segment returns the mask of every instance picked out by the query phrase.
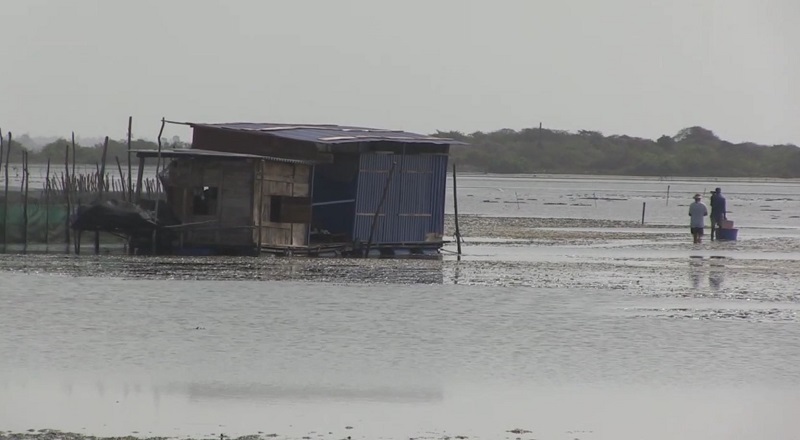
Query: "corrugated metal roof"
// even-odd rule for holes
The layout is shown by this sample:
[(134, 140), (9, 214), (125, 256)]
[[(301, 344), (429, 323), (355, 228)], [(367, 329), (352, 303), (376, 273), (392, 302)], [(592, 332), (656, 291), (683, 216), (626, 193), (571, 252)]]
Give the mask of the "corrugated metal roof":
[[(170, 149), (161, 151), (161, 156), (165, 158), (193, 157), (200, 158), (223, 158), (246, 159), (251, 158), (277, 162), (308, 165), (313, 165), (317, 162), (310, 161), (258, 155), (195, 149)], [(159, 153), (157, 150), (132, 150), (139, 157), (157, 157)]]
[(212, 124), (194, 123), (187, 123), (194, 128), (208, 128), (260, 134), (301, 141), (326, 144), (334, 144), (364, 142), (375, 142), (384, 141), (406, 143), (421, 143), (447, 145), (464, 143), (452, 139), (442, 138), (396, 130), (334, 125), (260, 123), (216, 123)]

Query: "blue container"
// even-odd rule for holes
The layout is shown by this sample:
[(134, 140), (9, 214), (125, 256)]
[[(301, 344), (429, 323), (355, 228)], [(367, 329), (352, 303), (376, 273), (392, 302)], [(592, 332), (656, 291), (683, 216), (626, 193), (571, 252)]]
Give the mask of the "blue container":
[(718, 229), (715, 231), (717, 240), (725, 240), (736, 241), (737, 239), (738, 229), (734, 228), (729, 229)]

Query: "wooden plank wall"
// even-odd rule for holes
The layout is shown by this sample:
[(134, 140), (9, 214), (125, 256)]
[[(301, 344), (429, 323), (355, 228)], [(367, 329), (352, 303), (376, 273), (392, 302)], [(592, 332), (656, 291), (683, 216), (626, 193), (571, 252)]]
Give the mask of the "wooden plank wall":
[[(259, 195), (261, 199), (261, 243), (265, 246), (307, 246), (308, 229), (309, 223), (282, 223), (270, 221), (270, 208), (272, 196), (310, 197), (310, 174), (311, 166), (307, 165), (276, 162), (264, 162), (261, 172), (256, 172), (255, 192), (257, 206)], [(258, 206), (253, 220), (257, 226), (259, 222), (258, 213)], [(258, 240), (258, 230), (253, 237)]]
[[(252, 232), (254, 230), (253, 215), (254, 210), (253, 185), (255, 160), (217, 160), (179, 159), (170, 164), (169, 185), (170, 203), (175, 213), (183, 223), (193, 223), (208, 222), (184, 234), (184, 246), (206, 245), (251, 246), (255, 243)], [(194, 190), (210, 187), (217, 188), (217, 202), (215, 212), (209, 215), (194, 214)]]

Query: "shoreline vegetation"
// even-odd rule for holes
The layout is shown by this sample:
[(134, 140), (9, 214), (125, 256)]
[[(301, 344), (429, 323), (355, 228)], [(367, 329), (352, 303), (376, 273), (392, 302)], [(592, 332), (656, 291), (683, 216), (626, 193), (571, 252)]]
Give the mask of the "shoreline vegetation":
[(572, 132), (542, 128), (531, 128), (519, 130), (505, 129), (487, 133), (477, 132), (471, 134), (438, 131), (435, 135), (454, 139), (469, 144), (451, 146), (451, 157), (463, 172), (482, 172), (496, 174), (600, 175), (656, 177), (800, 178), (800, 149), (796, 145), (786, 144), (767, 146), (749, 142), (736, 144), (721, 139), (704, 127), (695, 126), (681, 130), (673, 136), (664, 135), (655, 140), (621, 135), (606, 136), (599, 132), (583, 130)]
[[(794, 144), (762, 145), (749, 142), (736, 144), (720, 139), (710, 130), (697, 126), (682, 129), (673, 136), (664, 135), (655, 140), (621, 135), (604, 135), (597, 131), (581, 130), (574, 132), (537, 127), (518, 130), (504, 129), (486, 133), (436, 132), (433, 136), (450, 138), (468, 144), (451, 146), (451, 158), (463, 173), (484, 173), (514, 175), (583, 176), (624, 176), (674, 178), (708, 177), (717, 178), (800, 178), (800, 148)], [(12, 137), (10, 156), (7, 133), (2, 133), (5, 142), (3, 160), (17, 163), (21, 161), (23, 151), (28, 152), (28, 162), (32, 164), (57, 163), (63, 160), (66, 148), (70, 150), (70, 160), (82, 165), (93, 165), (101, 162), (103, 145), (99, 143), (91, 146), (75, 144), (65, 139), (58, 139), (38, 149), (27, 148)], [(127, 140), (109, 140), (107, 158), (112, 164), (116, 159), (127, 166), (128, 158)], [(158, 143), (140, 138), (131, 141), (131, 150), (158, 149)], [(188, 144), (175, 137), (171, 142), (161, 141), (164, 149), (189, 148)]]

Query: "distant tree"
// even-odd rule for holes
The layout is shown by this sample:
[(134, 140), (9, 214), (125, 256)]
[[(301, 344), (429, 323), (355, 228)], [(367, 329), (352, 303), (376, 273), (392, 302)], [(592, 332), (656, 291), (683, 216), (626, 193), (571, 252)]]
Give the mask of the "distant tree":
[(684, 128), (677, 133), (674, 139), (677, 142), (686, 142), (702, 144), (718, 143), (720, 140), (712, 131), (699, 126), (694, 126), (692, 127)]
[(671, 137), (666, 135), (661, 135), (656, 142), (660, 147), (664, 148), (668, 148), (674, 146), (676, 140)]

